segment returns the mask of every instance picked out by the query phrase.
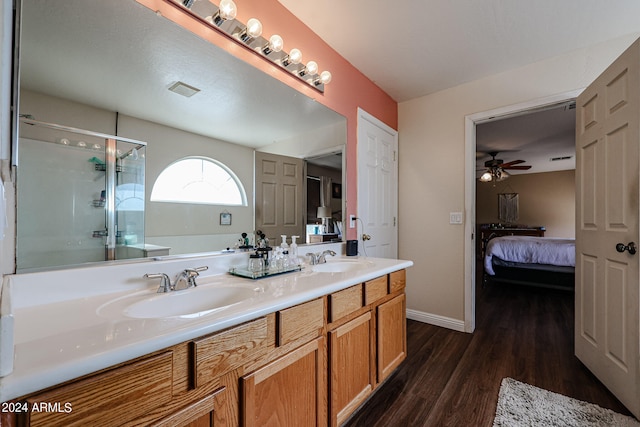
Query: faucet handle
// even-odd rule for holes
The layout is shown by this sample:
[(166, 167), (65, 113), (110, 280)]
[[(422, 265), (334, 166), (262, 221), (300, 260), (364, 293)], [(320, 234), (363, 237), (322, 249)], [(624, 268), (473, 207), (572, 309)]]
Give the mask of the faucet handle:
[(208, 266), (201, 266), (203, 267), (189, 268), (185, 269), (184, 272), (186, 275), (189, 286), (193, 286), (193, 287), (197, 286), (196, 282), (196, 278), (199, 276), (199, 272), (208, 270)]
[(332, 250), (325, 250), (319, 255), (318, 259), (318, 263), (326, 263), (326, 255), (335, 256), (336, 254), (336, 252)]
[(142, 277), (147, 278), (161, 278), (160, 285), (157, 292), (159, 293), (163, 293), (172, 291), (174, 289), (172, 285), (171, 286), (171, 281), (168, 275), (164, 273), (153, 273), (149, 274), (146, 274)]
[(311, 265), (316, 265), (317, 263), (318, 258), (318, 254), (309, 252), (308, 254), (307, 252), (305, 256), (310, 257), (311, 263)]

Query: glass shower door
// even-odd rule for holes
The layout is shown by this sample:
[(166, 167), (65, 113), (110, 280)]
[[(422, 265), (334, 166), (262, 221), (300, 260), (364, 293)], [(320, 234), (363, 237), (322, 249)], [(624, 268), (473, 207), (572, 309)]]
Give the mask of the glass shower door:
[(144, 256), (145, 243), (144, 238), (145, 192), (145, 155), (146, 147), (138, 144), (120, 140), (116, 140), (116, 167), (115, 190), (115, 226), (117, 230), (115, 259), (139, 258)]
[(20, 272), (60, 266), (67, 266), (107, 260), (144, 257), (144, 237), (144, 175), (145, 143), (67, 127), (22, 119), (20, 126), (19, 149), (17, 159), (17, 213), (16, 270)]

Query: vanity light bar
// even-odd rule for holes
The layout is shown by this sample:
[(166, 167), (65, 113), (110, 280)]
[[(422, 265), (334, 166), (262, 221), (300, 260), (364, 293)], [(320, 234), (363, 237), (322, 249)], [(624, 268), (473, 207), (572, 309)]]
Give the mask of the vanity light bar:
[(273, 34), (268, 40), (262, 36), (263, 30), (261, 22), (257, 18), (252, 18), (245, 24), (235, 19), (237, 8), (233, 0), (220, 0), (220, 8), (207, 0), (173, 0), (173, 3), (178, 4), (217, 30), (222, 32), (274, 64), (284, 69), (305, 83), (323, 93), (326, 85), (331, 81), (333, 75), (328, 71), (319, 72), (318, 65), (315, 61), (302, 62), (302, 54), (299, 49), (292, 49), (288, 54), (283, 48), (284, 42), (281, 36)]

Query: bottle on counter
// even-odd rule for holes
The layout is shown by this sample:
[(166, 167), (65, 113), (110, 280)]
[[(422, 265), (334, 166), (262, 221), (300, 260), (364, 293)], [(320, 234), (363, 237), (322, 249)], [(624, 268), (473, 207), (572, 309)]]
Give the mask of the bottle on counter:
[(248, 270), (252, 272), (256, 273), (260, 272), (264, 270), (264, 262), (263, 258), (260, 254), (256, 253), (250, 255), (248, 266)]
[(293, 267), (293, 265), (298, 265), (299, 264), (298, 255), (298, 246), (296, 240), (296, 239), (300, 237), (301, 236), (295, 236), (291, 235), (292, 242), (289, 248), (289, 255), (290, 263)]

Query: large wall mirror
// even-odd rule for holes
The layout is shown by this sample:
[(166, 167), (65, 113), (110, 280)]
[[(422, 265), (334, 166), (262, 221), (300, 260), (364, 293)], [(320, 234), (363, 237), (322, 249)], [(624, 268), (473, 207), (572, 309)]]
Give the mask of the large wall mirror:
[[(257, 159), (270, 156), (299, 159), (302, 192), (295, 196), (296, 214), (292, 220), (300, 243), (341, 239), (344, 185), (344, 147), (346, 143), (346, 118), (132, 0), (108, 1), (66, 0), (62, 3), (44, 0), (22, 0), (19, 46), (19, 114), (37, 120), (147, 143), (144, 151), (134, 153), (145, 160), (143, 179), (136, 189), (144, 189), (144, 234), (137, 238), (126, 231), (130, 221), (119, 225), (119, 244), (145, 249), (132, 257), (191, 254), (223, 250), (238, 243), (242, 233), (251, 233), (274, 218), (260, 194)], [(103, 243), (93, 224), (75, 228), (100, 208), (102, 177), (92, 168), (102, 159), (91, 143), (77, 136), (55, 137), (38, 127), (21, 124), (18, 129), (17, 194), (17, 272), (81, 263), (100, 261), (100, 250), (94, 258), (55, 260), (45, 254), (63, 251), (88, 253), (87, 247), (98, 247)], [(221, 166), (244, 192), (244, 202), (223, 204), (214, 202), (149, 200), (158, 177), (171, 166), (189, 159)], [(36, 183), (54, 179), (58, 175), (66, 175), (65, 197), (56, 197), (55, 184), (39, 187)], [(61, 149), (47, 150), (54, 144), (72, 146), (75, 166), (65, 163), (71, 156)], [(206, 187), (205, 171), (185, 180)], [(22, 155), (40, 156), (33, 166), (23, 168)], [(29, 259), (28, 243), (39, 248), (40, 261)], [(279, 230), (276, 226), (268, 236), (279, 241)], [(48, 146), (44, 151), (37, 147), (39, 142)], [(190, 171), (201, 167), (189, 162)], [(329, 210), (331, 218), (318, 217)], [(199, 0), (203, 8), (209, 0)], [(85, 172), (72, 172), (90, 166)]]

